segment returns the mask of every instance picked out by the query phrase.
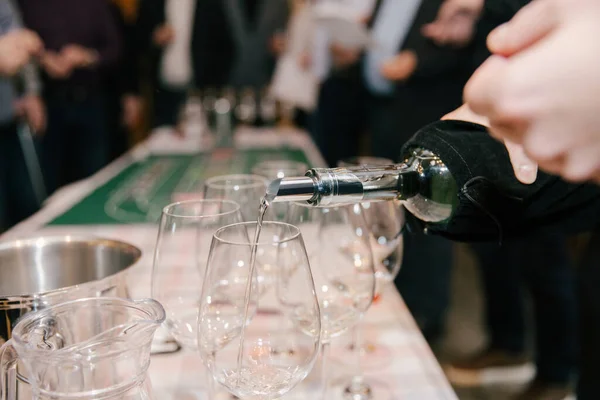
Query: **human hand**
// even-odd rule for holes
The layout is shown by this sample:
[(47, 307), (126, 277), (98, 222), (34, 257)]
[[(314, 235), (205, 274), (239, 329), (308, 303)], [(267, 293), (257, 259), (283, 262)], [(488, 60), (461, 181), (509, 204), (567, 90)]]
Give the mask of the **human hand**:
[(298, 65), (299, 65), (301, 69), (305, 70), (309, 69), (312, 63), (312, 56), (310, 52), (308, 51), (302, 51), (304, 52), (300, 53), (297, 59)]
[(174, 38), (175, 34), (174, 29), (168, 24), (166, 23), (158, 27), (157, 27), (153, 33), (153, 43), (159, 47), (163, 47), (172, 42)]
[(470, 42), (473, 36), (475, 25), (483, 9), (484, 0), (445, 0), (438, 11), (436, 19), (432, 22), (423, 26), (422, 31), (423, 35), (440, 45), (447, 45), (464, 46)]
[(489, 118), (491, 134), (502, 140), (522, 145), (523, 153), (539, 164), (540, 168), (573, 181), (596, 179), (600, 174), (600, 69), (600, 48), (591, 38), (600, 37), (600, 3), (594, 0), (582, 0), (574, 3), (564, 0), (537, 0), (522, 9), (511, 21), (490, 34), (487, 45), (499, 55), (492, 56), (477, 70), (465, 88), (465, 99), (474, 112)]
[(5, 76), (13, 76), (25, 65), (30, 61), (31, 57), (38, 55), (43, 50), (43, 43), (37, 34), (31, 31), (23, 29), (12, 31), (0, 36), (0, 75)]
[(18, 117), (25, 118), (33, 132), (38, 135), (44, 134), (46, 127), (46, 111), (43, 103), (40, 97), (36, 95), (26, 95), (15, 102), (15, 112)]
[(62, 48), (60, 55), (63, 59), (72, 69), (79, 68), (86, 68), (91, 66), (97, 63), (99, 58), (97, 51), (78, 45), (74, 44), (70, 44)]
[(349, 66), (357, 62), (360, 56), (360, 50), (346, 48), (338, 43), (332, 43), (330, 47), (330, 51), (332, 56), (332, 60), (335, 67), (340, 68)]
[(269, 49), (271, 53), (275, 56), (279, 56), (285, 52), (287, 45), (287, 39), (285, 33), (280, 32), (275, 34), (270, 38), (269, 45)]
[[(522, 146), (514, 143), (504, 138), (503, 142), (508, 152), (515, 175), (518, 180), (525, 184), (530, 184), (536, 181), (537, 174), (537, 164), (529, 159), (530, 158), (526, 155)], [(485, 126), (489, 129), (490, 125), (489, 119), (473, 112), (467, 104), (464, 105), (442, 117), (442, 120), (460, 120), (479, 124)]]
[(137, 127), (140, 123), (142, 118), (143, 100), (140, 96), (132, 95), (126, 95), (122, 97), (123, 119), (123, 123), (128, 129), (132, 130)]
[(400, 81), (408, 79), (413, 74), (416, 69), (418, 61), (415, 52), (411, 50), (405, 50), (383, 63), (381, 69), (381, 73), (384, 78), (394, 81)]
[(66, 79), (71, 76), (72, 71), (72, 67), (70, 63), (65, 59), (60, 54), (53, 51), (45, 51), (40, 60), (41, 65), (49, 76), (54, 79)]

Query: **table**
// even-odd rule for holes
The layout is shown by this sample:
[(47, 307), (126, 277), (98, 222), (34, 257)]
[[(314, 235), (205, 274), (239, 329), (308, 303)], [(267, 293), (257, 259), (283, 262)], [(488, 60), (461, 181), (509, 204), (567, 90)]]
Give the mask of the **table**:
[[(315, 166), (324, 166), (323, 160), (310, 138), (303, 132), (290, 128), (267, 129), (257, 130), (246, 128), (237, 132), (235, 139), (235, 151), (221, 151), (197, 155), (202, 143), (193, 139), (174, 140), (170, 130), (157, 130), (147, 140), (90, 178), (61, 189), (50, 198), (42, 210), (1, 236), (1, 240), (34, 235), (89, 234), (126, 241), (139, 247), (143, 253), (142, 259), (131, 270), (128, 276), (130, 295), (135, 298), (150, 297), (150, 275), (153, 251), (157, 233), (156, 221), (164, 204), (194, 192), (206, 176), (246, 172), (258, 160), (287, 157)], [(365, 371), (368, 377), (385, 383), (393, 391), (393, 399), (457, 399), (434, 356), (397, 291), (390, 286), (380, 302), (372, 307), (365, 320), (366, 337), (386, 345), (390, 350), (382, 367)], [(192, 352), (182, 350), (173, 354), (153, 354), (149, 374), (158, 399), (204, 399), (205, 373), (198, 356)], [(315, 373), (284, 399), (314, 399), (318, 390)], [(332, 360), (333, 380), (352, 372), (343, 363)], [(345, 341), (341, 338), (332, 344), (332, 353), (343, 353)], [(164, 332), (158, 332), (157, 340), (164, 339)]]

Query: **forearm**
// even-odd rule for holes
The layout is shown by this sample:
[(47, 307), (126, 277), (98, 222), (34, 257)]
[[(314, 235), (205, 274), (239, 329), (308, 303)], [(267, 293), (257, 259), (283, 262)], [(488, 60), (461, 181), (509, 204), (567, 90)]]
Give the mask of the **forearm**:
[(457, 208), (450, 220), (443, 224), (427, 224), (423, 226), (429, 233), (444, 236), (453, 240), (471, 242), (501, 240), (505, 238), (525, 235), (537, 230), (553, 227), (567, 233), (583, 232), (592, 229), (600, 220), (600, 187), (593, 184), (573, 184), (551, 175), (540, 172), (535, 183), (531, 185), (521, 184), (515, 177), (505, 146), (492, 138), (483, 126), (460, 121), (438, 121), (420, 130), (406, 145), (427, 148), (440, 156), (457, 182), (459, 190)]

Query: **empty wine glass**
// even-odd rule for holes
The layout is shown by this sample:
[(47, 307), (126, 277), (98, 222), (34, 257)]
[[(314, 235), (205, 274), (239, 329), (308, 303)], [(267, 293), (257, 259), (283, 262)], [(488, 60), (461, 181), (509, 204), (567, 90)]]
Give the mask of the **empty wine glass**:
[(260, 104), (259, 111), (262, 124), (268, 126), (272, 126), (276, 124), (278, 115), (277, 102), (276, 98), (272, 94), (269, 87), (266, 87), (262, 89), (260, 97)]
[[(361, 203), (369, 233), (371, 247), (375, 264), (376, 288), (374, 304), (379, 301), (383, 292), (395, 278), (400, 270), (403, 254), (403, 238), (401, 233), (405, 222), (404, 210), (399, 201), (383, 201), (379, 202), (365, 202)], [(382, 399), (390, 398), (389, 388), (384, 383), (373, 380), (366, 381), (363, 376), (362, 367), (381, 368), (388, 358), (392, 351), (380, 344), (363, 341), (362, 328), (358, 325), (353, 328), (352, 342), (349, 350), (354, 351), (356, 356), (351, 362), (355, 369), (355, 373), (351, 380), (344, 385), (344, 393), (347, 398), (353, 400)], [(340, 161), (338, 166), (343, 167), (362, 165), (380, 166), (394, 164), (390, 159), (369, 157), (355, 157), (350, 159)]]
[(163, 209), (154, 256), (151, 290), (152, 297), (161, 303), (166, 311), (165, 326), (172, 337), (185, 348), (189, 350), (197, 350), (197, 319), (202, 285), (213, 232), (223, 226), (241, 221), (240, 207), (237, 203), (227, 200), (191, 200), (168, 205)]
[[(288, 214), (288, 222), (298, 226), (307, 241), (307, 248), (312, 268), (321, 309), (322, 327), (322, 398), (327, 400), (327, 390), (329, 385), (328, 362), (329, 344), (331, 340), (345, 333), (360, 321), (363, 314), (370, 306), (374, 295), (375, 283), (374, 263), (369, 240), (369, 234), (361, 205), (348, 205), (315, 207), (302, 203), (293, 203)], [(296, 312), (295, 321), (300, 326), (312, 318), (308, 313)]]
[(239, 101), (235, 109), (235, 113), (237, 120), (241, 122), (242, 124), (253, 125), (257, 118), (257, 108), (256, 96), (255, 92), (253, 88), (245, 88), (241, 93)]
[[(257, 221), (228, 225), (216, 231), (212, 241), (206, 276), (204, 280), (198, 323), (199, 346), (201, 357), (217, 382), (233, 394), (243, 399), (273, 399), (281, 397), (292, 389), (307, 376), (315, 363), (320, 345), (321, 331), (321, 317), (313, 279), (304, 243), (299, 229), (291, 225), (278, 222), (263, 222), (259, 241), (253, 241)], [(271, 264), (278, 277), (277, 289), (259, 295), (260, 277), (257, 273), (259, 264)], [(297, 314), (305, 315), (304, 323), (291, 326), (285, 321)], [(240, 271), (247, 277), (245, 285), (231, 284), (231, 275), (240, 276)], [(298, 351), (292, 352), (286, 351), (290, 340), (294, 342)], [(252, 269), (253, 262), (253, 248), (257, 267)]]
[(257, 221), (258, 206), (267, 189), (268, 182), (266, 178), (256, 175), (237, 174), (220, 176), (207, 179), (204, 184), (204, 199), (225, 199), (234, 201), (240, 205), (243, 221)]

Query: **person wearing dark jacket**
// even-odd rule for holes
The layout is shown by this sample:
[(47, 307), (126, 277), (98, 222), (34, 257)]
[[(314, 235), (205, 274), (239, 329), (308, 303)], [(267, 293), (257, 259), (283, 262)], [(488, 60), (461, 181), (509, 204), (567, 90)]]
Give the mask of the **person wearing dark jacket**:
[(121, 47), (121, 40), (106, 0), (48, 0), (44, 1), (30, 0), (18, 0), (24, 25), (36, 32), (45, 43), (45, 51), (41, 59), (43, 86), (43, 95), (48, 111), (48, 127), (42, 142), (42, 160), (48, 193), (65, 184), (90, 176), (108, 163), (108, 138), (105, 112), (103, 78), (106, 71), (117, 65)]
[[(463, 67), (463, 50), (436, 45), (421, 34), (422, 26), (434, 20), (442, 1), (401, 0), (378, 0), (367, 23), (375, 44), (363, 52), (348, 49), (336, 43), (330, 44), (334, 68), (329, 77), (322, 85), (315, 123), (316, 136), (320, 138), (322, 150), (328, 163), (334, 165), (340, 159), (354, 156), (359, 153), (359, 137), (366, 130), (372, 156), (397, 159), (401, 146), (421, 127), (437, 120), (449, 110), (461, 105), (461, 91), (469, 76)], [(426, 236), (418, 233), (407, 237), (402, 267), (396, 281), (396, 285), (425, 335), (430, 340), (437, 338), (443, 329), (445, 313), (449, 298), (449, 287), (452, 258), (452, 243), (442, 238)]]
[[(540, 172), (534, 182), (528, 185), (523, 184), (515, 178), (507, 150), (502, 144), (489, 137), (486, 127), (478, 124), (449, 120), (432, 124), (416, 135), (410, 145), (425, 146), (443, 155), (460, 188), (459, 200), (462, 218), (456, 218), (465, 222), (470, 218), (481, 220), (478, 225), (457, 223), (432, 228), (444, 236), (467, 241), (496, 240), (520, 237), (547, 229), (556, 229), (566, 234), (597, 230), (600, 214), (600, 189), (597, 185), (568, 183), (555, 176)], [(600, 363), (600, 300), (598, 286), (600, 279), (597, 248), (598, 236), (596, 232), (578, 269), (579, 281), (579, 337), (580, 345), (577, 395), (578, 399), (596, 399), (600, 394), (598, 367)], [(488, 33), (497, 26), (510, 20), (529, 1), (516, 1), (488, 0), (485, 5), (473, 44), (477, 47), (479, 57), (476, 61), (475, 66), (490, 55), (485, 43)], [(485, 120), (465, 114), (463, 109), (447, 118), (464, 118), (486, 124)]]
[(281, 49), (281, 33), (287, 25), (289, 6), (286, 0), (141, 0), (137, 32), (137, 41), (140, 51), (150, 53), (147, 65), (155, 87), (154, 110), (154, 126), (175, 125), (179, 110), (191, 89), (221, 88), (226, 86), (241, 87), (262, 87), (269, 84), (276, 57)]

